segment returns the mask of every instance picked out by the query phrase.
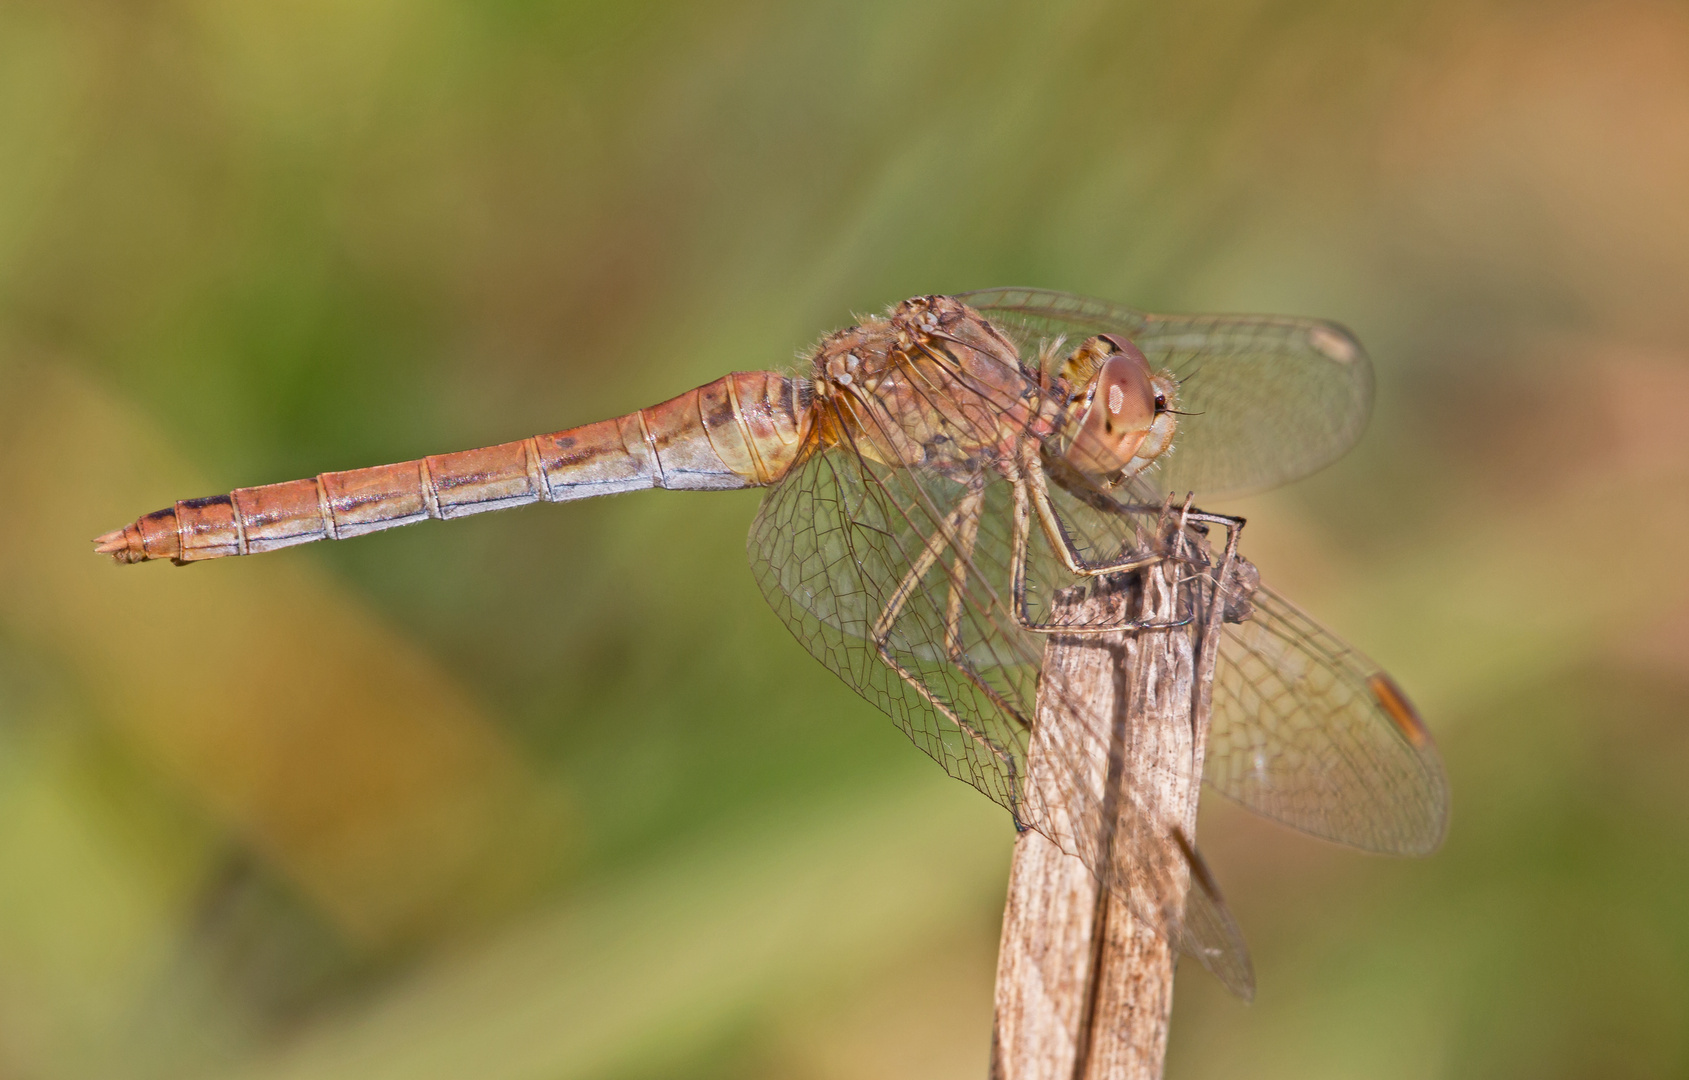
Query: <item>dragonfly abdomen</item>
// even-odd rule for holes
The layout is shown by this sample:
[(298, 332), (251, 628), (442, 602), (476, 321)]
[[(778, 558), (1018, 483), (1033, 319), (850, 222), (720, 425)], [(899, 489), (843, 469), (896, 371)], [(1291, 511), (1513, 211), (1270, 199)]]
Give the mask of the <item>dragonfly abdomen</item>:
[(168, 558), (180, 563), (267, 551), (323, 539), (341, 539), (433, 518), (445, 519), (543, 501), (558, 502), (648, 488), (717, 490), (767, 485), (781, 478), (795, 459), (809, 422), (797, 382), (776, 372), (734, 373), (662, 403), (618, 418), (500, 445), (234, 491), (226, 495), (180, 501), (97, 539), (98, 550), (126, 563)]

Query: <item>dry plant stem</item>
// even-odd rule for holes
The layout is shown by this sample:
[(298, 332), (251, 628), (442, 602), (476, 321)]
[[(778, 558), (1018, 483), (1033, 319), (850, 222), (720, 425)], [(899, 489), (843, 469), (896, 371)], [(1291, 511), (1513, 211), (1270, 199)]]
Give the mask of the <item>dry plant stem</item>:
[[(1037, 832), (1025, 831), (1016, 840), (997, 973), (992, 1069), (993, 1080), (1147, 1080), (1161, 1076), (1171, 1009), (1175, 958), (1173, 946), (1128, 911), (1080, 861)], [(1207, 719), (1208, 682), (1212, 677), (1218, 611), (1204, 600), (1214, 594), (1178, 582), (1190, 566), (1170, 561), (1136, 575), (1122, 595), (1093, 597), (1070, 609), (1076, 614), (1127, 602), (1144, 620), (1173, 621), (1202, 604), (1193, 623), (1176, 629), (1050, 639), (1044, 658), (1045, 684), (1057, 677), (1092, 717), (1111, 717), (1118, 751), (1096, 763), (1098, 784), (1127, 785), (1141, 810), (1161, 827), (1193, 837)], [(1073, 722), (1055, 701), (1039, 701), (1038, 726)], [(1043, 761), (1034, 735), (1029, 782), (1037, 786)], [(1231, 544), (1221, 572), (1229, 571)]]

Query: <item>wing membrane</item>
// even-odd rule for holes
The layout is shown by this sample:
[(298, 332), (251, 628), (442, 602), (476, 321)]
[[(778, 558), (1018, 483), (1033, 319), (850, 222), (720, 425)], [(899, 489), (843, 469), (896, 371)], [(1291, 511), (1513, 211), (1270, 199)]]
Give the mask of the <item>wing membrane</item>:
[(1182, 416), (1172, 450), (1143, 478), (1148, 486), (1162, 492), (1194, 492), (1210, 496), (1266, 489), (1312, 473), (1336, 459), (1358, 440), (1370, 415), (1374, 384), (1370, 362), (1357, 340), (1342, 325), (1322, 320), (1250, 315), (1155, 315), (1103, 301), (1039, 289), (991, 289), (961, 295), (1015, 341), (1026, 358), (1048, 354), (1040, 345), (1061, 336), (1073, 344), (1097, 333), (1117, 333), (1133, 339), (1156, 369), (1170, 369), (1180, 381), (1179, 409), (1192, 415)]
[[(1253, 987), (1242, 937), (1217, 895), (1205, 894), (1206, 874), (1192, 878), (1187, 903), (1193, 916), (1160, 910), (1150, 898), (1176, 895), (1192, 868), (1177, 838), (1155, 826), (1119, 791), (1108, 791), (1097, 764), (1109, 755), (1110, 725), (1071, 709), (1076, 721), (1071, 738), (1045, 741), (1032, 755), (1042, 770), (1037, 784), (1027, 784), (1031, 727), (1039, 694), (1076, 698), (1048, 677), (1038, 686), (1044, 641), (1015, 625), (1007, 605), (1011, 547), (1010, 484), (989, 469), (963, 473), (878, 464), (847, 446), (818, 448), (765, 498), (748, 541), (756, 576), (770, 605), (809, 651), (880, 709), (952, 775), (976, 787), (1088, 865), (1133, 911), (1247, 997)], [(964, 543), (954, 514), (972, 491), (981, 503), (977, 534)], [(889, 604), (907, 596), (886, 632), (884, 660), (872, 639)], [(941, 537), (937, 559), (926, 559), (935, 535)], [(1046, 596), (1053, 595), (1055, 578), (1044, 570)]]
[(1258, 813), (1319, 837), (1372, 851), (1400, 855), (1425, 855), (1439, 846), (1447, 829), (1448, 784), (1435, 746), (1411, 714), (1404, 716), (1377, 666), (1269, 589), (1261, 588), (1253, 597), (1254, 614), (1247, 622), (1225, 626), (1214, 688), (1213, 716), (1204, 778), (1220, 791)]
[[(927, 395), (893, 433), (866, 400), (860, 413), (836, 396), (815, 407), (835, 411), (817, 423), (805, 458), (765, 499), (748, 542), (757, 578), (770, 605), (809, 651), (883, 711), (952, 775), (978, 788), (1091, 867), (1130, 908), (1242, 994), (1253, 986), (1246, 949), (1194, 849), (1151, 819), (1098, 772), (1119, 735), (1072, 704), (1082, 697), (1041, 671), (1046, 639), (1020, 629), (1010, 610), (1013, 486), (995, 461), (996, 429), (959, 430), (1001, 408), (937, 367), (909, 392)], [(1269, 486), (1318, 469), (1354, 443), (1371, 409), (1371, 369), (1358, 344), (1338, 325), (1318, 321), (1244, 316), (1155, 316), (1095, 300), (1030, 290), (994, 290), (965, 296), (1014, 341), (1025, 363), (1048, 365), (1092, 333), (1123, 333), (1181, 379), (1181, 422), (1173, 456), (1124, 500), (1046, 462), (1058, 513), (1085, 559), (1114, 559), (1145, 548), (1166, 520), (1152, 508), (1164, 491), (1232, 491)], [(1383, 853), (1421, 854), (1437, 846), (1446, 826), (1448, 787), (1434, 744), (1402, 695), (1376, 667), (1270, 590), (1236, 586), (1226, 609), (1244, 621), (1223, 627), (1204, 779), (1251, 809), (1317, 836)], [(1121, 587), (1121, 578), (1076, 580), (1035, 528), (1028, 559), (1027, 600), (1034, 620), (1059, 620), (1076, 599)], [(911, 432), (925, 448), (947, 447), (927, 465), (886, 464), (874, 451)], [(1032, 724), (1040, 699), (1076, 719), (1058, 738)], [(1191, 883), (1184, 912), (1166, 912), (1154, 904), (1186, 875)]]
[[(1321, 838), (1375, 852), (1400, 855), (1426, 855), (1441, 843), (1447, 824), (1449, 794), (1446, 776), (1434, 742), (1404, 697), (1377, 665), (1269, 588), (1257, 585), (1249, 595), (1235, 594), (1228, 605), (1249, 617), (1223, 626), (1214, 683), (1211, 725), (1203, 779), (1222, 793), (1262, 815)], [(1093, 492), (1088, 500), (1067, 496), (1058, 507), (1075, 531), (1097, 547), (1137, 532), (1143, 519), (1105, 493)]]

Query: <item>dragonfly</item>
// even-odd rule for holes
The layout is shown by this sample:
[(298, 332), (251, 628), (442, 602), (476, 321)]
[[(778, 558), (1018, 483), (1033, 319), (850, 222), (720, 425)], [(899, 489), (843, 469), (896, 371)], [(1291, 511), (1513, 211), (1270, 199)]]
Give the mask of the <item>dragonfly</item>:
[[(96, 549), (122, 563), (167, 559), (180, 564), (345, 538), (420, 521), (653, 488), (692, 490), (768, 488), (747, 539), (756, 580), (774, 612), (811, 654), (887, 715), (945, 770), (1010, 809), (1018, 828), (1038, 830), (1081, 859), (1132, 912), (1247, 998), (1254, 989), (1246, 945), (1199, 855), (1185, 837), (1134, 817), (1130, 794), (1102, 791), (1084, 747), (1108, 746), (1108, 719), (1079, 715), (1083, 738), (1045, 740), (1036, 787), (1028, 763), (1040, 698), (1074, 693), (1040, 674), (1046, 640), (1165, 627), (1123, 613), (1075, 618), (1067, 598), (1174, 558), (1205, 570), (1224, 607), (1202, 779), (1252, 811), (1328, 841), (1392, 855), (1427, 855), (1447, 831), (1449, 786), (1433, 739), (1403, 690), (1375, 664), (1269, 588), (1241, 557), (1230, 576), (1200, 557), (1210, 525), (1240, 528), (1243, 520), (1191, 510), (1191, 500), (1261, 490), (1305, 476), (1344, 454), (1366, 427), (1373, 395), (1372, 365), (1355, 336), (1337, 323), (1289, 316), (1150, 315), (1119, 304), (1040, 289), (1005, 288), (911, 298), (820, 340), (804, 373), (737, 372), (625, 416), (499, 445), (184, 500), (97, 538)], [(1151, 902), (1177, 876), (1184, 906), (1170, 911)], [(1108, 835), (1079, 838), (1071, 823)]]

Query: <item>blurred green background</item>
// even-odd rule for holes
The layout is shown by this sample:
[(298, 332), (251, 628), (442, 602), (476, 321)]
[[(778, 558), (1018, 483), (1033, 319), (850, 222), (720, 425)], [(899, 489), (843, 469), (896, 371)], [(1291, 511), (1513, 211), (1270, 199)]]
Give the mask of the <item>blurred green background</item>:
[(787, 366), (823, 332), (908, 295), (1009, 283), (1066, 288), (1156, 309), (1284, 312), (1335, 317), (1356, 328), (1379, 367), (1378, 412), (1359, 450), (1311, 481), (1247, 502), (1245, 549), (1277, 586), (1387, 665), (1418, 700), (1444, 750), (1456, 796), (1448, 846), (1428, 862), (1393, 862), (1339, 850), (1209, 805), (1202, 839), (1255, 949), (1259, 1000), (1244, 1007), (1194, 967), (1181, 974), (1168, 1074), (1175, 1077), (1682, 1077), (1689, 1073), (1689, 18), (1682, 4), (1402, 2), (640, 4), (439, 0), (249, 4), (0, 1), (0, 941), (0, 1078), (906, 1078), (983, 1076), (998, 921), (1012, 835), (1006, 814), (942, 773), (796, 645), (761, 602), (742, 552), (757, 493), (653, 494), (503, 514), (192, 568), (113, 568), (86, 541), (174, 499), (522, 437), (624, 412), (736, 369)]

